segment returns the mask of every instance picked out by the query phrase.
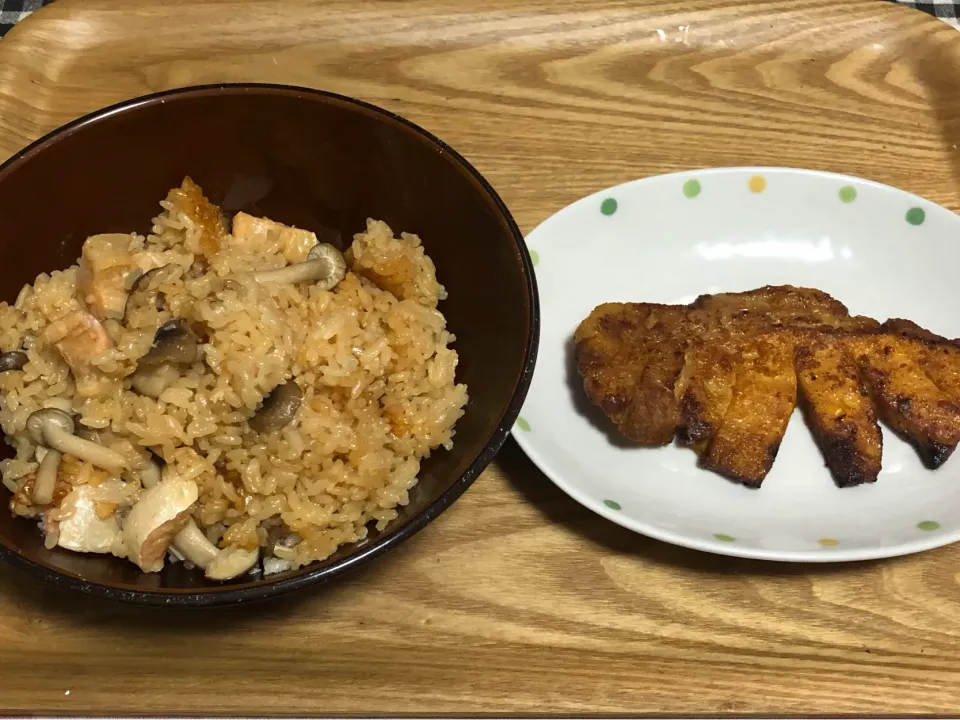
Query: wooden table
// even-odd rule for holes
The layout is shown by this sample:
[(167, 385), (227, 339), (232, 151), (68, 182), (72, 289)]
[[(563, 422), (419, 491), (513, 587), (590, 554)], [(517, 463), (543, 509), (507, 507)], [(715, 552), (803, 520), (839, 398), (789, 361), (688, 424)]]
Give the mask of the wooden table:
[[(55, 591), (5, 567), (0, 568), (0, 709), (13, 712), (134, 713), (955, 713), (960, 705), (960, 546), (891, 561), (827, 567), (780, 565), (720, 558), (670, 547), (622, 530), (582, 509), (550, 484), (510, 442), (495, 464), (455, 506), (418, 537), (339, 584), (270, 604), (189, 614), (129, 609)], [(639, 176), (699, 166), (773, 164), (846, 172), (901, 186), (954, 209), (960, 208), (960, 34), (927, 16), (877, 0), (638, 0), (633, 3), (530, 0), (363, 2), (359, 0), (61, 0), (22, 23), (0, 45), (0, 158), (76, 115), (148, 91), (226, 79), (283, 82), (327, 88), (384, 105), (429, 128), (464, 153), (497, 187), (525, 231), (580, 195)]]

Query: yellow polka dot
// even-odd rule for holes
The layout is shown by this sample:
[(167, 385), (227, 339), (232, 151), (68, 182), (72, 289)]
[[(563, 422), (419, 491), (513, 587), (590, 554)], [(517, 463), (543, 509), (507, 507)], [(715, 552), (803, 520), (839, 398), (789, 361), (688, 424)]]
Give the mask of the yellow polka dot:
[(823, 538), (818, 541), (821, 546), (826, 547), (833, 547), (839, 544), (837, 540), (832, 538)]
[(765, 178), (759, 175), (752, 176), (747, 184), (751, 192), (756, 193), (762, 193), (766, 188), (767, 184)]

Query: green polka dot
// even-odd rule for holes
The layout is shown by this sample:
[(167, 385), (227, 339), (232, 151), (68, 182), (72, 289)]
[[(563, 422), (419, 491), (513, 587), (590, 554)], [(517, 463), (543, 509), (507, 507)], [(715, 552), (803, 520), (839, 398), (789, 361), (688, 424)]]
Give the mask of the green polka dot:
[(906, 220), (910, 225), (919, 226), (925, 221), (925, 212), (922, 208), (914, 207), (907, 211), (906, 216)]
[(618, 203), (616, 199), (612, 198), (607, 198), (602, 201), (600, 209), (602, 214), (608, 216), (612, 215), (616, 212), (618, 207)]
[(529, 253), (531, 258), (532, 264), (534, 267), (538, 264), (539, 260), (539, 256), (537, 252), (530, 249)]
[(617, 502), (606, 498), (603, 502), (605, 506), (614, 510), (621, 510), (621, 505)]
[(702, 188), (700, 182), (695, 179), (687, 181), (683, 186), (683, 194), (688, 198), (696, 198), (700, 193)]
[(714, 538), (719, 541), (724, 542), (731, 543), (736, 541), (736, 538), (730, 535), (721, 533), (716, 533), (718, 534), (714, 534)]
[(847, 185), (840, 188), (839, 195), (840, 200), (844, 203), (852, 203), (857, 197), (857, 190), (852, 186)]
[(522, 417), (518, 417), (516, 421), (516, 425), (525, 432), (530, 432), (531, 428), (528, 422)]
[(940, 528), (940, 524), (936, 521), (926, 520), (918, 523), (917, 527), (921, 530), (926, 531), (932, 531), (936, 530)]

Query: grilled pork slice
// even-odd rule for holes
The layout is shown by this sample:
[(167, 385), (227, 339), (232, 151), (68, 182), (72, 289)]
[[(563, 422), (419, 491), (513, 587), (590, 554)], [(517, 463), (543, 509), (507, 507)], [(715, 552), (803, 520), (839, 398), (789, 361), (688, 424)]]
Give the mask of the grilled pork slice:
[(943, 384), (956, 375), (951, 370), (949, 360), (945, 365), (938, 365), (938, 357), (924, 341), (887, 333), (851, 334), (845, 342), (857, 361), (863, 381), (875, 404), (880, 417), (892, 429), (914, 445), (922, 461), (931, 469), (941, 466), (951, 455), (960, 439), (960, 406), (954, 393), (944, 391), (930, 376), (938, 373)]
[(682, 444), (691, 445), (696, 449), (715, 434), (721, 423), (733, 396), (737, 350), (714, 336), (709, 338), (698, 337), (692, 340), (686, 350), (683, 369), (675, 385), (675, 395), (678, 406), (678, 439)]
[(798, 383), (799, 404), (836, 484), (841, 488), (875, 482), (881, 469), (882, 435), (870, 397), (860, 379), (856, 362), (846, 350), (842, 338), (823, 333), (798, 340), (794, 353), (794, 359)]
[(665, 445), (671, 440), (676, 424), (676, 407), (672, 385), (682, 366), (682, 340), (685, 336), (686, 307), (638, 303), (608, 303), (597, 307), (579, 326), (575, 335), (575, 355), (586, 393), (592, 402), (601, 408), (611, 421), (625, 437), (640, 444)]
[(955, 340), (950, 340), (934, 333), (909, 320), (899, 319), (889, 319), (882, 326), (886, 331), (921, 342), (926, 351), (919, 354), (920, 366), (930, 379), (955, 402), (960, 403), (960, 344)]
[(890, 333), (910, 338), (938, 343), (952, 343), (953, 342), (924, 328), (911, 320), (899, 318), (890, 318), (881, 325), (882, 329)]
[(759, 487), (772, 466), (796, 403), (796, 376), (793, 363), (793, 343), (790, 334), (781, 332), (759, 335), (748, 342), (741, 351), (735, 370), (736, 376), (731, 400), (720, 425), (701, 457), (701, 464), (705, 467), (751, 487)]
[(711, 312), (722, 318), (732, 318), (736, 321), (754, 319), (762, 321), (766, 327), (783, 325), (804, 326), (836, 325), (849, 317), (849, 311), (842, 303), (823, 291), (786, 285), (782, 286), (766, 286), (746, 292), (702, 295), (695, 300), (691, 307)]

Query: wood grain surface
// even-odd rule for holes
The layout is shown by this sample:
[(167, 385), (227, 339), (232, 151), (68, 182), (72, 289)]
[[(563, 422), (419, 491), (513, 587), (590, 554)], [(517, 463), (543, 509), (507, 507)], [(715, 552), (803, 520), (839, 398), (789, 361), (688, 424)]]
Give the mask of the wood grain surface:
[[(960, 705), (960, 546), (889, 561), (828, 567), (778, 565), (720, 558), (670, 547), (620, 529), (582, 509), (553, 487), (510, 442), (494, 465), (452, 509), (410, 542), (337, 585), (263, 605), (193, 613), (140, 611), (59, 593), (3, 566), (0, 571), (0, 709), (10, 712), (119, 713), (577, 713), (835, 714), (956, 713)], [(655, 173), (704, 166), (755, 164), (790, 165), (849, 173), (900, 186), (956, 210), (960, 204), (960, 34), (930, 17), (876, 0), (637, 0), (628, 3), (581, 0), (475, 0), (364, 2), (357, 0), (61, 0), (19, 25), (0, 45), (0, 157), (81, 113), (149, 91), (216, 81), (281, 81), (339, 91), (391, 108), (438, 134), (467, 156), (495, 184), (525, 231), (571, 201), (608, 185)]]

